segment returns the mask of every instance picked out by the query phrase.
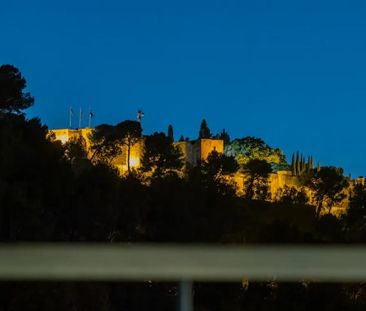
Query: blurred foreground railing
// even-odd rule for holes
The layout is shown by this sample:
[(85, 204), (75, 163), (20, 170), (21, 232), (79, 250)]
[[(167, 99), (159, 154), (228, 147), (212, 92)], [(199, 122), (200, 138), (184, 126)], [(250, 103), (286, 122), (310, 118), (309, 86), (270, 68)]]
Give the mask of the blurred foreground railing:
[(180, 305), (181, 311), (192, 310), (192, 281), (239, 281), (245, 279), (253, 281), (266, 281), (270, 280), (283, 281), (353, 282), (366, 281), (366, 247), (344, 246), (284, 246), (256, 247), (206, 246), (146, 245), (104, 244), (94, 245), (72, 244), (18, 244), (13, 245), (0, 245), (0, 280), (6, 281), (23, 280), (106, 281), (180, 281)]

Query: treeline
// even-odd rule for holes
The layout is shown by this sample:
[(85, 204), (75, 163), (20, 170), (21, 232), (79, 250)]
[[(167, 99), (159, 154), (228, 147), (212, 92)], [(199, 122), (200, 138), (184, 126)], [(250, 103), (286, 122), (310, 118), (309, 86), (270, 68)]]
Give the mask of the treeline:
[[(121, 141), (131, 147), (135, 138), (141, 135), (139, 124), (124, 121), (116, 125), (103, 125), (97, 129), (93, 138), (93, 158), (87, 155), (82, 141), (72, 141), (65, 145), (53, 140), (39, 119), (27, 119), (23, 111), (35, 102), (30, 94), (24, 92), (26, 84), (19, 71), (11, 65), (0, 66), (0, 242), (7, 243), (27, 241), (78, 242), (103, 242), (107, 243), (128, 242), (225, 243), (244, 245), (251, 243), (360, 243), (366, 242), (366, 186), (360, 183), (354, 186), (348, 212), (343, 218), (337, 218), (330, 213), (332, 206), (343, 197), (349, 181), (339, 169), (331, 168), (312, 169), (305, 183), (314, 190), (316, 205), (311, 205), (305, 194), (297, 189), (285, 189), (279, 200), (273, 203), (268, 200), (268, 176), (272, 171), (274, 162), (284, 163), (280, 150), (270, 150), (261, 140), (250, 138), (235, 140), (230, 154), (211, 153), (207, 160), (196, 167), (188, 167), (182, 160), (181, 154), (173, 145), (173, 134), (155, 133), (146, 137), (146, 147), (141, 169), (135, 172), (131, 167), (127, 176), (120, 176), (111, 160), (120, 153), (118, 145)], [(176, 308), (177, 285), (146, 282), (137, 284), (99, 283), (18, 283), (1, 283), (0, 310), (168, 310)], [(300, 283), (290, 284), (273, 282), (255, 283), (249, 281), (235, 284), (195, 284), (195, 310), (305, 310), (317, 308), (328, 310), (360, 310), (366, 307), (366, 287), (362, 284), (332, 284)], [(246, 170), (247, 176), (244, 196), (238, 196), (234, 184), (229, 183), (226, 176), (238, 170)], [(204, 137), (208, 133), (207, 128), (199, 133)], [(185, 174), (180, 173), (185, 165)], [(249, 149), (254, 152), (243, 153)], [(262, 155), (256, 158), (253, 154)]]

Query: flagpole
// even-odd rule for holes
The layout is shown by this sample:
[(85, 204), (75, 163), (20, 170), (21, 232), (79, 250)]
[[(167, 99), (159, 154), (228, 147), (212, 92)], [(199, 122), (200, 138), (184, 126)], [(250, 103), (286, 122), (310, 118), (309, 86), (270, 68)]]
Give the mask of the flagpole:
[(91, 121), (92, 115), (92, 111), (90, 110), (89, 114), (88, 127), (91, 128)]
[(82, 109), (80, 106), (79, 120), (79, 129), (81, 129), (82, 123)]

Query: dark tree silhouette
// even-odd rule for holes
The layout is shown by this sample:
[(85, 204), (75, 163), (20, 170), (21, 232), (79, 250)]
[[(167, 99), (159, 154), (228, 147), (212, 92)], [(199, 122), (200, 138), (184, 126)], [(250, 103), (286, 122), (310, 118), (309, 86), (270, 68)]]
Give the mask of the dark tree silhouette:
[(68, 206), (69, 191), (72, 180), (71, 170), (64, 156), (64, 150), (60, 143), (53, 143), (48, 138), (48, 130), (46, 126), (41, 125), (39, 119), (26, 120), (23, 114), (5, 114), (0, 117), (0, 220), (0, 241), (41, 240), (52, 240), (58, 237), (58, 230), (63, 231), (58, 225), (60, 213)]
[(269, 175), (272, 171), (271, 166), (267, 161), (254, 159), (248, 162), (244, 167), (245, 173), (246, 174), (245, 187), (246, 199), (267, 199), (268, 195), (268, 179)]
[(279, 202), (284, 203), (288, 205), (304, 205), (308, 203), (309, 199), (304, 189), (303, 188), (299, 190), (294, 187), (290, 187), (286, 185), (285, 186), (285, 187), (281, 189), (280, 193)]
[(170, 125), (169, 124), (167, 134), (168, 138), (172, 140), (174, 143), (174, 134), (173, 127), (174, 126)]
[(65, 155), (66, 159), (70, 162), (72, 168), (75, 174), (78, 175), (83, 171), (90, 168), (92, 164), (88, 157), (88, 153), (86, 140), (81, 136), (70, 139), (64, 145), (65, 151)]
[(314, 198), (316, 202), (316, 211), (317, 217), (319, 217), (323, 209), (327, 209), (329, 215), (334, 205), (341, 202), (346, 196), (344, 192), (348, 185), (349, 184), (347, 178), (343, 176), (343, 170), (339, 168), (333, 167), (322, 167), (319, 171), (313, 170), (313, 175), (307, 180), (306, 184), (309, 188), (313, 190), (314, 194)]
[(28, 92), (24, 94), (24, 90), (26, 87), (26, 80), (22, 76), (18, 69), (11, 65), (2, 65), (0, 68), (0, 113), (14, 113), (18, 114), (22, 112), (21, 111), (26, 109), (33, 105), (35, 99)]
[(217, 151), (212, 151), (208, 156), (207, 160), (202, 162), (202, 169), (205, 173), (210, 174), (213, 176), (221, 177), (223, 175), (227, 174), (231, 174), (237, 172), (239, 168), (239, 166), (234, 157), (230, 157), (225, 155), (225, 154), (218, 153)]
[(65, 155), (70, 162), (72, 163), (76, 161), (87, 159), (87, 155), (88, 157), (86, 142), (84, 138), (80, 136), (80, 137), (70, 139), (70, 140), (66, 142), (64, 146), (65, 148)]
[(117, 171), (109, 166), (98, 164), (82, 171), (75, 179), (73, 186), (73, 193), (69, 220), (73, 222), (70, 231), (70, 236), (72, 241), (94, 241), (105, 242), (109, 241), (111, 233), (116, 227), (118, 217), (123, 207), (121, 203), (119, 190), (120, 179)]
[(127, 161), (128, 173), (131, 173), (130, 163), (131, 149), (140, 139), (141, 141), (142, 132), (141, 123), (135, 121), (127, 120), (117, 124), (116, 128), (118, 135), (122, 138), (119, 142), (127, 147)]
[(101, 124), (95, 128), (90, 137), (92, 154), (91, 159), (92, 161), (101, 162), (110, 165), (117, 156), (121, 154), (122, 150), (122, 146), (121, 142), (122, 138), (121, 133), (118, 133), (116, 127), (111, 125), (105, 124)]
[(145, 139), (145, 148), (143, 156), (141, 162), (141, 171), (152, 174), (153, 177), (161, 177), (167, 174), (174, 173), (179, 173), (183, 166), (182, 154), (180, 150), (177, 146), (174, 146), (173, 141), (163, 133), (156, 132), (152, 135), (146, 136)]
[(203, 119), (200, 126), (199, 137), (199, 139), (208, 139), (212, 137), (210, 129), (208, 127), (207, 123), (205, 119)]
[(120, 123), (115, 126), (106, 124), (101, 125), (96, 128), (91, 137), (93, 154), (91, 160), (96, 158), (100, 161), (110, 165), (115, 158), (121, 154), (124, 146), (127, 148), (127, 161), (128, 173), (131, 173), (130, 162), (131, 148), (141, 139), (142, 131), (140, 122), (127, 120)]
[(346, 215), (343, 216), (344, 225), (348, 236), (348, 241), (362, 242), (366, 242), (366, 184), (362, 182), (358, 182), (354, 185), (350, 199), (349, 208)]
[(230, 137), (228, 133), (227, 133), (225, 129), (224, 128), (220, 134), (219, 132), (218, 138), (223, 140), (224, 142), (224, 144), (225, 146), (230, 143)]

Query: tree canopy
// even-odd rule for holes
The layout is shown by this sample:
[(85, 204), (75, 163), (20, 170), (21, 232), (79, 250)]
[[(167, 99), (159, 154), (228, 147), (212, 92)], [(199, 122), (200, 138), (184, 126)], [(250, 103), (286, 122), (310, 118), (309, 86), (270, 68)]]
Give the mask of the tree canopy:
[(265, 160), (255, 159), (250, 159), (244, 166), (245, 174), (246, 172), (245, 189), (246, 197), (249, 199), (255, 199), (264, 200), (268, 198), (269, 194), (268, 183), (268, 179), (269, 175), (272, 171), (271, 165)]
[(15, 67), (11, 65), (2, 65), (0, 68), (0, 113), (14, 113), (19, 114), (24, 110), (32, 106), (34, 102), (34, 98), (30, 94), (29, 92), (24, 92), (26, 85), (26, 81), (23, 77), (19, 70)]
[(99, 162), (103, 162), (109, 165), (111, 164), (113, 159), (119, 155), (122, 151), (122, 146), (121, 142), (123, 139), (121, 133), (118, 133), (116, 127), (111, 125), (105, 124), (101, 124), (95, 128), (90, 137), (91, 143), (91, 149), (93, 153), (91, 159)]
[(230, 142), (230, 137), (226, 130), (224, 129), (223, 128), (222, 132), (220, 132), (217, 136), (217, 138), (222, 140), (224, 141), (224, 145), (227, 146)]
[(127, 146), (127, 164), (129, 174), (130, 172), (130, 161), (131, 149), (142, 137), (142, 130), (140, 122), (127, 120), (114, 125), (103, 124), (96, 127), (91, 137), (93, 154), (92, 159), (96, 158), (103, 162), (105, 162), (110, 165), (114, 159), (122, 153), (123, 146)]
[(245, 166), (250, 160), (264, 160), (273, 165), (274, 164), (278, 166), (286, 166), (285, 156), (281, 150), (277, 148), (273, 148), (266, 144), (262, 139), (249, 136), (239, 139), (235, 139), (225, 146), (225, 154), (229, 156), (233, 156), (241, 166)]
[(343, 169), (334, 167), (323, 167), (318, 170), (312, 170), (313, 174), (308, 177), (306, 184), (313, 192), (317, 207), (316, 211), (318, 218), (323, 209), (327, 210), (328, 214), (330, 214), (332, 209), (336, 203), (340, 203), (347, 195), (343, 192), (348, 186), (349, 183), (347, 178), (343, 176)]
[(167, 136), (163, 133), (155, 132), (154, 134), (146, 136), (144, 142), (144, 151), (143, 156), (141, 162), (141, 171), (151, 173), (153, 177), (161, 177), (167, 174), (172, 173), (179, 173), (183, 166), (182, 154), (180, 150), (177, 146), (174, 146), (173, 142), (170, 137)]
[(202, 162), (202, 169), (209, 174), (216, 175), (222, 175), (231, 174), (237, 172), (239, 168), (239, 166), (237, 162), (234, 157), (230, 157), (218, 152), (214, 150), (208, 156), (207, 160)]

